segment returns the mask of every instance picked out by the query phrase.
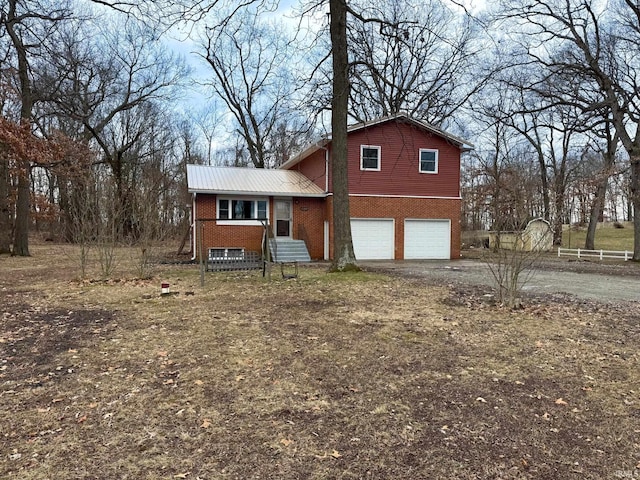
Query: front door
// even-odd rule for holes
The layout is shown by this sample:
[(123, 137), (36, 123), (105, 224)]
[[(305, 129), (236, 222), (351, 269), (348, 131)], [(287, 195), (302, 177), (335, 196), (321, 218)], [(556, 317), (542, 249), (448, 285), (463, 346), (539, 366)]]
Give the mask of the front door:
[(291, 200), (276, 199), (275, 203), (276, 237), (291, 237), (292, 213), (292, 204)]

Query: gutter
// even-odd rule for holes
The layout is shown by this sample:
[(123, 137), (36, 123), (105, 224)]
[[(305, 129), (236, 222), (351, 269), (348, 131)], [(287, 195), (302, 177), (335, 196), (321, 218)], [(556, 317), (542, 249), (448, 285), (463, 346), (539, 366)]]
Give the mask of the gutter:
[[(198, 190), (197, 193), (204, 194), (209, 194), (223, 196), (244, 196), (257, 198), (276, 197), (285, 197), (289, 196), (293, 197), (316, 198), (321, 198), (326, 197), (326, 192), (322, 191), (319, 193), (304, 193), (293, 191), (281, 191), (277, 192), (257, 191), (244, 191), (236, 190), (238, 191), (224, 190)], [(195, 194), (197, 192), (193, 191), (191, 192)], [(321, 186), (317, 188), (321, 190)]]

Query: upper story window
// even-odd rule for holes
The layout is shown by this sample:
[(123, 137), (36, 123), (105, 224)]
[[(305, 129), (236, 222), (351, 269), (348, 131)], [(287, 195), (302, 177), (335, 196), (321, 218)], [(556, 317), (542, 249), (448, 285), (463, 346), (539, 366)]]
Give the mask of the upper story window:
[[(217, 216), (218, 220), (255, 220), (268, 218), (267, 205), (267, 201), (260, 199), (229, 199), (219, 198), (217, 204), (218, 211)], [(234, 221), (232, 224), (243, 224)]]
[(426, 149), (420, 149), (419, 156), (420, 154), (419, 169), (419, 173), (429, 173), (434, 174), (438, 173), (438, 150)]
[(361, 145), (361, 170), (367, 170), (380, 171), (380, 154), (381, 150), (380, 146), (375, 146)]

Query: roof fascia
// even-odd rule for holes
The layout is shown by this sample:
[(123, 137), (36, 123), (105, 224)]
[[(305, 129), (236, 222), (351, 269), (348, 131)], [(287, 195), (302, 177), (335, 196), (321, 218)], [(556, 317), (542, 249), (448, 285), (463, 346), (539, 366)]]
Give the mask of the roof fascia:
[(196, 189), (188, 189), (188, 193), (207, 194), (237, 196), (267, 197), (269, 196), (280, 197), (285, 197), (289, 196), (294, 197), (323, 198), (327, 196), (325, 192), (316, 194), (293, 192), (266, 192), (244, 191), (230, 191), (218, 190)]

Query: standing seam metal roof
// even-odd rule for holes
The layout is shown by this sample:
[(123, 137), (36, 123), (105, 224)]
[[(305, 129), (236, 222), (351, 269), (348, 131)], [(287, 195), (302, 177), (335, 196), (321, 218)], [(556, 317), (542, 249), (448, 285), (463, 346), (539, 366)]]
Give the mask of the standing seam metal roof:
[(297, 171), (228, 167), (219, 167), (196, 165), (187, 165), (187, 176), (188, 192), (194, 193), (238, 194), (261, 195), (273, 195), (322, 197), (326, 196), (326, 192), (319, 187), (306, 177)]

